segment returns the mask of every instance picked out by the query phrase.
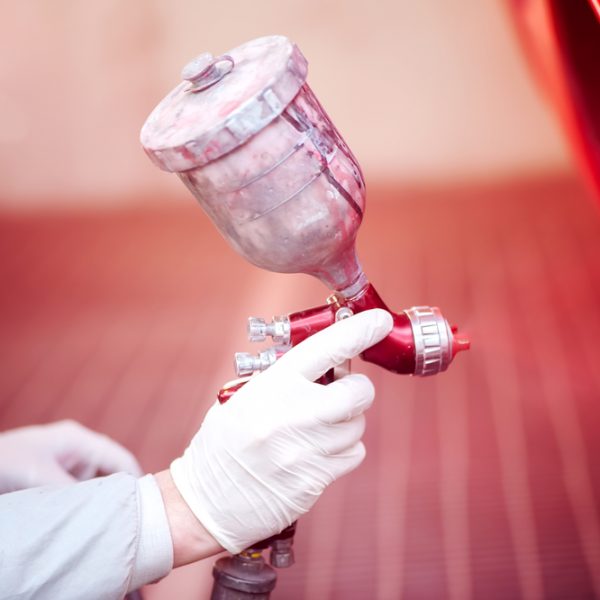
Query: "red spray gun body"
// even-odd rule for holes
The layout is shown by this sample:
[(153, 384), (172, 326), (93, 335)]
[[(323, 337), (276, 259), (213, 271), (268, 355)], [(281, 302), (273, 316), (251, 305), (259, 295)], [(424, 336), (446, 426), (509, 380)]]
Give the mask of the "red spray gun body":
[(346, 299), (334, 294), (328, 300), (328, 304), (281, 317), (275, 317), (271, 323), (266, 323), (263, 319), (251, 317), (248, 323), (248, 333), (250, 341), (264, 341), (269, 335), (277, 345), (273, 348), (255, 355), (247, 353), (237, 353), (235, 357), (235, 371), (240, 379), (232, 381), (219, 391), (218, 398), (220, 402), (225, 402), (246, 382), (253, 373), (266, 369), (289, 347), (293, 346), (338, 320), (372, 308), (381, 308), (391, 312), (394, 322), (394, 329), (384, 340), (363, 352), (361, 358), (395, 373), (426, 376), (438, 373), (447, 368), (458, 351), (469, 349), (469, 341), (451, 328), (436, 307), (413, 307), (398, 313), (390, 311), (371, 284), (367, 284), (357, 296)]

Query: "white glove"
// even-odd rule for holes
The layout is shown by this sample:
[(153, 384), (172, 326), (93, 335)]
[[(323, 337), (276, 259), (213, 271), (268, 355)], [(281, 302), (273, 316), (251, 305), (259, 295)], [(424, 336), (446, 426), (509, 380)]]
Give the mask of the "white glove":
[(66, 420), (46, 425), (29, 426), (0, 433), (0, 493), (15, 491), (22, 489), (44, 485), (69, 483), (90, 478), (96, 475), (106, 475), (122, 471), (138, 476), (142, 474), (141, 468), (132, 454), (122, 446), (104, 435), (92, 431), (74, 421)]
[(219, 544), (231, 552), (236, 553), (283, 530), (313, 506), (327, 485), (358, 466), (366, 454), (361, 440), (365, 426), (364, 411), (373, 403), (374, 388), (367, 376), (356, 374), (347, 375), (325, 386), (313, 382), (330, 369), (357, 355), (386, 336), (392, 328), (392, 319), (388, 312), (376, 309), (345, 319), (314, 335), (292, 349), (266, 371), (253, 378), (224, 405), (215, 404), (208, 412), (200, 429), (183, 455), (171, 464), (171, 473), (176, 486), (193, 513)]

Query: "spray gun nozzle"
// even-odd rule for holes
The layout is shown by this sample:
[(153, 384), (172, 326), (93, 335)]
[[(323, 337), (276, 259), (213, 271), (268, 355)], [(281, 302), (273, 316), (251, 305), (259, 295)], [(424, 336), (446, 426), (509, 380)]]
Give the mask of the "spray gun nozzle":
[(453, 357), (459, 352), (468, 350), (470, 347), (470, 341), (465, 333), (458, 333), (458, 329), (455, 325), (452, 328), (453, 337), (452, 348), (452, 355)]

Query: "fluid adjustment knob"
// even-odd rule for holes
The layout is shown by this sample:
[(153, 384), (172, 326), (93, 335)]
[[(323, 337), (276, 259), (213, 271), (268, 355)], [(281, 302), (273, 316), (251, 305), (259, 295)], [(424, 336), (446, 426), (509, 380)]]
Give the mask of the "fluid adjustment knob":
[(237, 377), (243, 377), (257, 372), (261, 372), (265, 370), (273, 364), (281, 354), (274, 348), (270, 348), (257, 354), (254, 354), (246, 352), (239, 352), (235, 354), (234, 361), (234, 366)]
[(245, 352), (239, 352), (234, 354), (234, 368), (235, 372), (238, 377), (242, 377), (253, 374), (255, 370), (255, 357), (253, 354)]

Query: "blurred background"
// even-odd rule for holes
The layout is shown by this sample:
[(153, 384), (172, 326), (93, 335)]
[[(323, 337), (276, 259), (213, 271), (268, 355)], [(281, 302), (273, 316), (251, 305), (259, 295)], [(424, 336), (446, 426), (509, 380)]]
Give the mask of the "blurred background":
[(499, 0), (472, 1), (462, 0), (411, 2), (382, 1), (370, 6), (359, 0), (340, 3), (311, 0), (277, 3), (267, 0), (222, 4), (187, 0), (104, 0), (92, 3), (73, 0), (27, 0), (18, 3), (2, 2), (0, 49), (5, 57), (0, 74), (0, 159), (3, 169), (0, 191), (1, 205), (15, 208), (73, 206), (77, 208), (121, 206), (166, 194), (183, 196), (187, 194), (174, 178), (163, 175), (149, 164), (138, 143), (140, 126), (157, 102), (178, 83), (181, 69), (192, 57), (208, 50), (216, 55), (257, 36), (279, 33), (294, 39), (308, 59), (310, 84), (359, 159), (369, 183), (382, 180), (412, 184), (493, 178), (568, 169), (568, 153), (549, 111), (535, 91), (512, 26), (507, 5)]
[[(600, 598), (599, 450), (600, 218), (593, 194), (594, 162), (599, 145), (597, 52), (600, 32), (590, 1), (482, 0), (343, 2), (307, 0), (206, 3), (183, 0), (21, 0), (0, 0), (0, 313), (0, 429), (70, 417), (116, 438), (135, 452), (148, 472), (163, 469), (184, 448), (222, 384), (233, 377), (232, 353), (250, 348), (245, 338), (246, 317), (286, 313), (322, 303), (329, 292), (309, 277), (269, 274), (246, 263), (229, 248), (175, 175), (160, 172), (145, 156), (138, 141), (140, 128), (153, 107), (178, 83), (182, 66), (205, 50), (216, 55), (257, 36), (279, 33), (295, 41), (309, 61), (309, 83), (361, 163), (368, 187), (368, 211), (358, 239), (359, 258), (385, 301), (395, 310), (422, 303), (436, 305), (473, 338), (472, 351), (459, 356), (447, 373), (425, 381), (399, 377), (356, 362), (355, 369), (369, 373), (379, 390), (366, 435), (368, 458), (359, 470), (333, 486), (300, 525), (296, 539), (298, 565), (282, 573), (274, 598)], [(145, 591), (147, 598), (205, 598), (211, 587), (211, 560), (179, 570)], [(590, 87), (575, 86), (581, 73)]]

